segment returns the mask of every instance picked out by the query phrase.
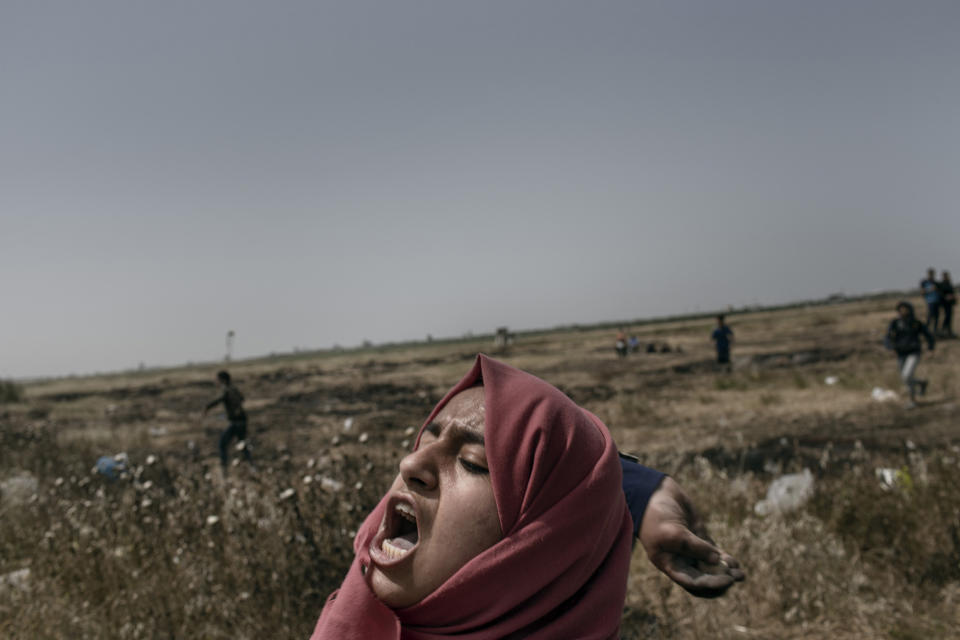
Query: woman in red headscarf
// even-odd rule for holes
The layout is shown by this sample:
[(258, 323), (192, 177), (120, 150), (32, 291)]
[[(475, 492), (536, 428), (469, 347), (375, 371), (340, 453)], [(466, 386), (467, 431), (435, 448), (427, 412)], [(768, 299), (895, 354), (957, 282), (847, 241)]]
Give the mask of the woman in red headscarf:
[(355, 539), (356, 557), (340, 589), (329, 598), (311, 640), (438, 640), (442, 638), (617, 638), (625, 594), (633, 527), (621, 487), (621, 469), (613, 439), (599, 419), (538, 378), (481, 355), (467, 375), (437, 405), (422, 428), (414, 451), (404, 458), (392, 488), (364, 522)]

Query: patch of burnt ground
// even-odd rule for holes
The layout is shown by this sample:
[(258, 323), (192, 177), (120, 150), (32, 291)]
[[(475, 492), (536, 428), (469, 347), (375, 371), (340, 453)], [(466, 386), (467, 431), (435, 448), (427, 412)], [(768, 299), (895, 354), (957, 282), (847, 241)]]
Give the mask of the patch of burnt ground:
[(733, 475), (748, 472), (762, 476), (769, 476), (798, 471), (806, 467), (819, 476), (842, 476), (852, 467), (863, 463), (869, 454), (881, 454), (887, 457), (902, 456), (905, 464), (908, 460), (909, 453), (915, 451), (923, 453), (930, 451), (931, 447), (921, 444), (906, 445), (902, 442), (878, 440), (862, 440), (851, 438), (831, 438), (816, 436), (798, 437), (773, 437), (746, 447), (737, 448), (711, 447), (700, 452), (684, 454), (678, 466), (693, 465), (696, 458), (701, 457), (709, 461), (712, 466)]
[(326, 386), (321, 389), (286, 394), (279, 397), (279, 401), (284, 403), (316, 405), (330, 405), (330, 413), (339, 414), (338, 406), (347, 415), (353, 415), (357, 409), (345, 409), (343, 405), (350, 406), (365, 405), (396, 408), (431, 408), (438, 400), (427, 388), (386, 383), (370, 383), (360, 386), (340, 385)]
[(579, 405), (584, 405), (596, 402), (602, 402), (610, 399), (617, 393), (614, 389), (608, 385), (588, 385), (569, 387), (564, 387), (557, 384), (557, 388)]
[(92, 391), (65, 392), (41, 395), (41, 399), (48, 402), (73, 402), (79, 400), (91, 398), (99, 398), (112, 401), (122, 401), (136, 399), (155, 398), (175, 390), (190, 389), (198, 389), (211, 390), (215, 388), (215, 383), (211, 381), (204, 381), (167, 384), (164, 380), (161, 383), (130, 387), (122, 387), (113, 389)]
[[(832, 363), (846, 360), (855, 354), (855, 350), (845, 349), (823, 348), (792, 351), (781, 351), (752, 354), (745, 357), (746, 366), (765, 369), (796, 367), (821, 363)], [(668, 371), (677, 374), (709, 373), (717, 370), (717, 363), (713, 358), (674, 365), (668, 369), (664, 369), (648, 372), (658, 374)]]

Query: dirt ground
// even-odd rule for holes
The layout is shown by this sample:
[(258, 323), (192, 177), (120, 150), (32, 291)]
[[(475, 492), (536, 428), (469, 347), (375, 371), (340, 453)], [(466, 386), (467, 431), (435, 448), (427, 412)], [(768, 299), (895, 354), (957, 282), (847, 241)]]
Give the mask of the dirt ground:
[[(919, 375), (931, 379), (928, 392), (915, 409), (906, 409), (893, 357), (881, 344), (896, 298), (879, 299), (730, 315), (727, 322), (735, 332), (732, 373), (716, 369), (710, 335), (715, 323), (711, 317), (624, 327), (644, 345), (639, 352), (619, 359), (613, 349), (614, 328), (571, 329), (520, 335), (505, 349), (480, 340), (313, 354), (231, 363), (229, 370), (246, 397), (254, 457), (262, 472), (296, 479), (352, 465), (362, 469), (369, 494), (342, 518), (339, 529), (353, 531), (367, 506), (387, 486), (416, 428), (480, 350), (544, 378), (605, 421), (622, 449), (677, 478), (705, 513), (717, 542), (742, 560), (749, 580), (715, 602), (694, 600), (653, 569), (637, 549), (632, 565), (624, 637), (754, 637), (947, 638), (960, 626), (960, 496), (942, 496), (944, 479), (955, 476), (960, 452), (958, 340), (944, 340), (920, 364)], [(3, 430), (44, 428), (67, 458), (75, 451), (79, 465), (92, 466), (96, 455), (126, 451), (132, 460), (158, 455), (178, 469), (197, 468), (212, 479), (211, 491), (222, 491), (215, 446), (225, 421), (222, 415), (198, 416), (205, 402), (215, 397), (214, 373), (220, 366), (208, 366), (39, 382), (27, 385), (25, 402), (0, 406)], [(752, 511), (773, 478), (811, 468), (818, 484), (814, 498), (796, 513), (763, 518)], [(309, 629), (320, 609), (291, 612), (290, 637)], [(910, 482), (886, 488), (875, 476), (876, 468), (901, 469)], [(31, 567), (30, 557), (16, 557), (16, 545), (7, 545), (0, 571)], [(927, 557), (948, 566), (934, 580), (917, 568)], [(53, 486), (57, 472), (36, 464), (33, 471), (42, 486)], [(899, 398), (881, 403), (871, 396), (875, 386), (895, 391)], [(22, 626), (25, 614), (8, 614), (0, 590), (0, 614)], [(130, 637), (106, 620), (102, 637)], [(2, 473), (14, 473), (15, 461), (7, 459)], [(216, 628), (197, 637), (221, 637)], [(233, 484), (245, 477), (241, 465)]]

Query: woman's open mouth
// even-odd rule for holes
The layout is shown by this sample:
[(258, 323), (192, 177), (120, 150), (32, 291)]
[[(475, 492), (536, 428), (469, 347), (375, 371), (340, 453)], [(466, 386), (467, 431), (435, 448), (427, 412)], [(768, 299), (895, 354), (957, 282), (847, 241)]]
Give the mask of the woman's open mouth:
[(374, 539), (370, 550), (374, 560), (379, 564), (393, 564), (405, 558), (417, 545), (419, 541), (419, 533), (415, 509), (410, 503), (400, 500), (391, 500), (384, 517), (384, 521), (380, 532)]

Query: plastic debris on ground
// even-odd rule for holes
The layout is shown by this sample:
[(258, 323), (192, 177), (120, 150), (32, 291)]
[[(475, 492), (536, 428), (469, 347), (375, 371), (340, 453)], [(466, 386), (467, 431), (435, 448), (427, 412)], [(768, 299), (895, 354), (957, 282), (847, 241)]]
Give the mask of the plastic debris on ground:
[(831, 386), (835, 385), (839, 382), (839, 378), (836, 376), (827, 376), (824, 381), (826, 385)]
[(110, 480), (114, 480), (118, 478), (120, 474), (126, 471), (126, 465), (124, 460), (119, 460), (114, 456), (102, 456), (96, 460), (94, 471)]
[(0, 575), (0, 594), (7, 590), (12, 590), (25, 591), (29, 588), (30, 572), (30, 568), (25, 568), (4, 574)]
[(898, 399), (898, 394), (891, 390), (885, 389), (881, 387), (874, 387), (871, 393), (872, 399), (879, 402), (894, 401)]
[(759, 501), (754, 508), (755, 513), (762, 516), (793, 511), (805, 504), (813, 496), (814, 479), (810, 470), (805, 468), (802, 473), (784, 475), (777, 479), (770, 485), (765, 499)]
[(885, 490), (889, 490), (901, 488), (910, 490), (913, 486), (913, 479), (909, 471), (908, 467), (905, 466), (899, 469), (889, 468), (875, 468), (875, 474), (880, 483), (880, 487)]
[(28, 472), (23, 472), (11, 476), (0, 482), (0, 503), (7, 505), (21, 505), (27, 503), (31, 498), (37, 494), (39, 485), (37, 479), (33, 475)]

